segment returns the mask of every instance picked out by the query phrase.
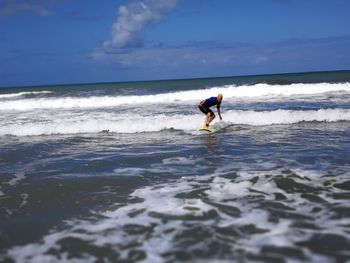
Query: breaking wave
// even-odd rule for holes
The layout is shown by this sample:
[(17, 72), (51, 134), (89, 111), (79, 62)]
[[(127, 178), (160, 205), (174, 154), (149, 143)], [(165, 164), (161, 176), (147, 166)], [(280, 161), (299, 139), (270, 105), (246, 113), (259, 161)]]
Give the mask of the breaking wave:
[[(79, 97), (39, 98), (34, 98), (3, 101), (0, 105), (0, 111), (4, 111), (8, 110), (15, 111), (28, 111), (36, 109), (59, 109), (82, 108), (100, 108), (113, 107), (125, 105), (160, 104), (165, 104), (183, 102), (191, 102), (200, 100), (220, 93), (224, 94), (224, 99), (256, 99), (260, 100), (266, 98), (284, 98), (294, 96), (306, 96), (318, 95), (333, 92), (350, 92), (350, 83), (344, 83), (335, 84), (325, 83), (320, 83), (318, 84), (302, 84), (280, 85), (257, 84), (250, 86), (239, 86), (231, 85), (220, 87), (214, 87), (206, 89), (173, 92), (169, 93), (163, 93), (151, 95), (129, 96), (101, 96)], [(14, 94), (4, 94), (0, 96), (21, 96), (25, 93), (16, 93)]]
[[(19, 120), (0, 126), (0, 135), (28, 136), (37, 135), (66, 134), (95, 133), (105, 130), (110, 132), (119, 133), (131, 133), (154, 132), (171, 129), (182, 130), (188, 132), (195, 132), (198, 127), (202, 124), (203, 115), (196, 114), (192, 115), (174, 115), (170, 116), (165, 114), (154, 115), (145, 117), (140, 115), (102, 113), (92, 116), (84, 116), (78, 115), (74, 117), (68, 116), (57, 117), (41, 121), (34, 121), (26, 119), (25, 121)], [(303, 122), (327, 122), (350, 121), (350, 109), (321, 109), (319, 110), (310, 110), (306, 111), (298, 110), (251, 111), (235, 110), (226, 111), (223, 116), (225, 121), (218, 121), (213, 123), (220, 128), (224, 128), (234, 125), (251, 125), (256, 126), (293, 124)]]
[(4, 94), (0, 94), (0, 99), (6, 99), (11, 98), (22, 97), (28, 95), (46, 94), (53, 93), (50, 91), (42, 91), (38, 92), (32, 91), (34, 92), (24, 92), (12, 93)]

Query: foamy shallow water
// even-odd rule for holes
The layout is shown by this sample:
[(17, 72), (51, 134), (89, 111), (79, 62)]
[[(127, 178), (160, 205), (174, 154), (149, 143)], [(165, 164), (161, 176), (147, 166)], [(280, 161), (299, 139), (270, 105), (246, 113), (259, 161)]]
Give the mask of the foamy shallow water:
[[(182, 88), (183, 82), (171, 82), (176, 88), (164, 87), (165, 91), (147, 90), (148, 84), (141, 84), (137, 89), (104, 87), (58, 88), (2, 93), (0, 98), (0, 261), (11, 262), (262, 262), (347, 262), (350, 257), (350, 158), (350, 126), (349, 83), (322, 83), (275, 85), (265, 84), (243, 85), (212, 85), (206, 80), (196, 88)], [(209, 134), (196, 131), (204, 119), (197, 107), (197, 101), (218, 92), (224, 93), (222, 112), (224, 122), (214, 122), (219, 131)]]
[(74, 262), (79, 258), (73, 255), (81, 255), (83, 259), (92, 260), (99, 258), (100, 250), (106, 250), (105, 259), (130, 260), (134, 259), (141, 262), (159, 262), (179, 260), (197, 261), (192, 259), (197, 258), (203, 260), (214, 257), (237, 260), (244, 257), (248, 260), (274, 260), (281, 258), (291, 262), (295, 261), (330, 262), (334, 256), (339, 260), (349, 257), (349, 218), (343, 218), (344, 211), (349, 210), (347, 196), (350, 173), (335, 177), (329, 176), (317, 177), (301, 172), (285, 171), (278, 174), (275, 170), (275, 175), (267, 175), (263, 173), (235, 174), (222, 174), (218, 176), (188, 177), (169, 183), (138, 189), (129, 196), (137, 202), (101, 214), (99, 220), (76, 220), (66, 222), (66, 229), (48, 235), (39, 243), (11, 249), (8, 254), (22, 262), (27, 260), (35, 262), (57, 260), (57, 254), (67, 255), (64, 261)]
[[(252, 127), (247, 126), (229, 127), (213, 134), (192, 135), (177, 131), (131, 135), (103, 134), (99, 137), (84, 136), (78, 137), (57, 136), (53, 138), (20, 139), (8, 138), (6, 146), (7, 160), (3, 154), (2, 189), (3, 224), (10, 226), (3, 230), (1, 237), (5, 247), (3, 259), (11, 259), (17, 262), (94, 262), (98, 260), (120, 262), (262, 262), (337, 262), (348, 258), (350, 234), (349, 229), (349, 182), (348, 146), (349, 127), (347, 123), (329, 124), (318, 123), (288, 126)], [(16, 156), (23, 158), (10, 164), (11, 151), (17, 151)], [(23, 170), (12, 174), (12, 168)], [(31, 158), (26, 154), (32, 152)]]

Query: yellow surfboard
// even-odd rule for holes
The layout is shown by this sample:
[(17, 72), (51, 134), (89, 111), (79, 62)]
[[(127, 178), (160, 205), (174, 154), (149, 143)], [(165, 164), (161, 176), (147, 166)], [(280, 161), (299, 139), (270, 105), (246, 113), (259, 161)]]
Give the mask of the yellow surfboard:
[(202, 127), (198, 128), (198, 131), (202, 131), (211, 132), (217, 131), (216, 130), (214, 127), (210, 126), (206, 127)]

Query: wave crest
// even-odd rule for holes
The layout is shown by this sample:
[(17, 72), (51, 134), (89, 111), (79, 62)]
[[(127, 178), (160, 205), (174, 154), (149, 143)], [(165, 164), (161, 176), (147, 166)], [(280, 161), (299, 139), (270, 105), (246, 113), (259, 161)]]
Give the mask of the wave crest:
[(32, 91), (34, 92), (24, 92), (12, 93), (4, 94), (0, 94), (0, 99), (6, 99), (11, 98), (22, 97), (28, 95), (46, 94), (53, 93), (50, 91), (42, 91), (38, 92)]
[[(251, 100), (255, 99), (259, 100), (272, 97), (273, 98), (279, 97), (282, 100), (294, 96), (313, 96), (327, 93), (342, 92), (350, 92), (350, 83), (341, 83), (337, 84), (323, 83), (317, 84), (302, 84), (280, 85), (257, 84), (252, 86), (239, 86), (231, 85), (220, 87), (214, 87), (206, 89), (154, 94), (155, 95), (125, 96), (102, 96), (80, 97), (50, 98), (37, 98), (23, 99), (4, 101), (0, 104), (0, 111), (28, 111), (36, 109), (60, 109), (83, 108), (104, 108), (121, 106), (125, 105), (160, 104), (178, 103), (179, 102), (192, 104), (203, 99), (220, 93), (224, 94), (224, 100), (247, 99)], [(17, 97), (25, 94), (17, 93)]]
[[(198, 114), (192, 115), (175, 115), (171, 116), (163, 114), (150, 117), (146, 117), (139, 115), (122, 115), (112, 116), (107, 114), (98, 116), (90, 117), (84, 116), (73, 118), (57, 118), (43, 122), (36, 123), (32, 121), (25, 123), (20, 122), (7, 124), (0, 127), (0, 136), (8, 135), (21, 136), (41, 135), (62, 134), (96, 133), (105, 130), (116, 133), (131, 133), (154, 132), (170, 129), (182, 130), (188, 132), (196, 132), (196, 129), (202, 124), (203, 116)], [(350, 109), (321, 109), (319, 110), (300, 111), (286, 110), (264, 111), (250, 111), (234, 110), (228, 111), (223, 114), (224, 121), (213, 124), (224, 128), (233, 125), (250, 125), (257, 126), (276, 125), (293, 124), (303, 122), (327, 122), (350, 121)]]

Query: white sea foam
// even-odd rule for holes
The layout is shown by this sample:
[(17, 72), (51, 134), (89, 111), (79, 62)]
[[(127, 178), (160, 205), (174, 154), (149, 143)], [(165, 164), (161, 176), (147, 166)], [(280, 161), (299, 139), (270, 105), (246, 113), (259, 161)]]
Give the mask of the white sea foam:
[(317, 110), (309, 110), (305, 111), (299, 110), (286, 110), (264, 111), (229, 111), (224, 115), (227, 122), (234, 124), (244, 124), (249, 125), (260, 126), (278, 124), (291, 124), (303, 122), (329, 122), (346, 121), (350, 121), (350, 109), (321, 109)]
[(321, 83), (317, 84), (302, 84), (280, 85), (257, 84), (250, 86), (237, 86), (231, 85), (220, 87), (215, 87), (206, 89), (183, 91), (150, 95), (130, 96), (102, 96), (80, 97), (50, 98), (23, 99), (4, 101), (0, 104), (0, 111), (30, 111), (36, 109), (60, 109), (83, 108), (104, 108), (128, 105), (158, 104), (183, 103), (194, 103), (203, 99), (214, 95), (220, 93), (224, 94), (224, 99), (244, 99), (246, 98), (250, 100), (255, 98), (260, 100), (264, 98), (287, 98), (294, 96), (306, 95), (311, 96), (327, 93), (342, 92), (350, 92), (350, 83), (331, 84), (327, 83)]
[[(0, 128), (0, 136), (7, 135), (23, 136), (40, 135), (63, 134), (96, 133), (105, 130), (116, 133), (129, 133), (156, 132), (164, 130), (173, 129), (194, 132), (202, 124), (203, 116), (198, 114), (192, 115), (174, 115), (170, 116), (162, 114), (146, 117), (138, 115), (131, 115), (127, 114), (123, 115), (114, 115), (107, 113), (95, 114), (91, 116), (81, 116), (69, 117), (69, 115), (64, 115), (60, 116), (59, 113), (48, 119), (41, 121), (27, 119), (14, 121), (8, 123), (4, 123)], [(250, 111), (232, 110), (228, 111), (223, 114), (224, 122), (214, 121), (214, 125), (225, 127), (232, 125), (248, 125), (261, 126), (279, 124), (293, 124), (303, 122), (327, 122), (350, 121), (350, 109), (321, 109), (319, 110), (298, 111), (290, 110), (260, 111)]]
[(162, 160), (162, 163), (168, 165), (195, 165), (196, 162), (193, 160), (183, 157), (170, 157), (172, 158), (167, 158)]
[[(290, 213), (301, 217), (306, 216), (309, 221), (327, 233), (337, 234), (341, 236), (349, 236), (345, 229), (350, 219), (337, 220), (329, 210), (330, 205), (348, 207), (347, 200), (333, 198), (329, 193), (331, 187), (333, 192), (341, 194), (348, 192), (332, 186), (335, 182), (345, 182), (349, 179), (347, 174), (335, 178), (325, 177), (318, 174), (312, 175), (299, 170), (297, 174), (291, 176), (281, 173), (273, 176), (258, 172), (252, 172), (238, 175), (237, 179), (220, 178), (215, 175), (183, 178), (174, 182), (165, 184), (140, 188), (130, 195), (141, 200), (113, 210), (104, 212), (99, 220), (74, 220), (67, 224), (63, 230), (51, 233), (45, 236), (41, 242), (26, 245), (13, 248), (8, 251), (7, 255), (19, 262), (34, 262), (38, 259), (55, 261), (57, 255), (46, 253), (51, 249), (59, 248), (65, 239), (72, 238), (88, 242), (90, 246), (113, 248), (125, 260), (128, 256), (128, 252), (136, 247), (146, 252), (147, 256), (142, 262), (164, 262), (164, 254), (176, 250), (178, 244), (182, 250), (181, 242), (189, 239), (189, 235), (180, 235), (185, 231), (195, 222), (197, 226), (204, 226), (212, 230), (225, 228), (233, 230), (252, 226), (260, 230), (256, 233), (233, 235), (232, 252), (239, 250), (249, 253), (259, 254), (261, 248), (265, 246), (286, 247), (301, 249), (294, 243), (307, 240), (315, 233), (321, 233), (318, 229), (301, 230), (293, 224), (304, 220), (287, 216), (283, 213)], [(274, 183), (274, 179), (284, 179), (293, 180), (303, 185), (317, 188), (323, 194), (328, 196), (327, 203), (315, 203), (304, 197), (303, 193), (294, 188), (294, 194), (289, 194)], [(308, 262), (322, 262), (328, 258), (306, 249), (302, 250)], [(209, 246), (205, 237), (196, 241), (195, 251), (207, 250)], [(124, 227), (135, 229), (139, 227), (149, 229), (143, 233), (128, 234)], [(281, 213), (281, 217), (275, 222), (269, 217), (276, 212)], [(287, 200), (275, 200), (275, 193), (282, 193)], [(225, 209), (229, 208), (239, 211), (239, 215), (227, 213)], [(77, 262), (83, 258), (66, 258), (61, 254), (68, 262)], [(224, 243), (230, 242), (230, 233), (225, 233)], [(194, 248), (190, 243), (184, 243), (188, 252)], [(220, 234), (215, 233), (211, 238), (220, 241)], [(204, 216), (210, 212), (216, 210), (213, 218)], [(293, 262), (293, 258), (286, 257), (286, 262)], [(271, 204), (278, 204), (282, 207), (273, 208)], [(316, 207), (320, 210), (316, 213), (311, 211)], [(255, 202), (251, 202), (253, 197), (259, 198)], [(201, 194), (190, 194), (194, 191)], [(178, 238), (183, 239), (177, 243)], [(257, 178), (253, 183), (252, 178)]]
[(15, 173), (15, 177), (6, 183), (9, 185), (12, 186), (16, 185), (19, 181), (20, 181), (26, 178), (25, 173), (26, 172), (20, 171)]

